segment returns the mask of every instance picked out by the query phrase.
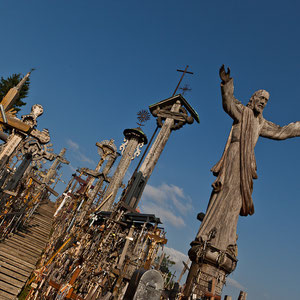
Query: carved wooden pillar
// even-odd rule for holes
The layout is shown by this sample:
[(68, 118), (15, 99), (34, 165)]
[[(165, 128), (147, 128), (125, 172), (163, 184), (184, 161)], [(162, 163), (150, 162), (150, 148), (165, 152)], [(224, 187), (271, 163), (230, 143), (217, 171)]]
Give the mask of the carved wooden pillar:
[(117, 158), (120, 154), (116, 152), (115, 154), (110, 156), (101, 173), (102, 175), (97, 182), (94, 187), (94, 188), (89, 196), (89, 198), (92, 204), (98, 193), (102, 187), (105, 180), (109, 180), (108, 179), (107, 177), (111, 169)]
[(185, 297), (181, 298), (185, 300), (189, 299), (190, 295), (196, 295), (196, 297), (200, 298), (204, 297), (211, 292), (212, 282), (214, 283), (214, 294), (220, 297), (222, 292), (223, 287), (226, 282), (226, 277), (235, 270), (237, 263), (237, 247), (235, 246), (230, 247), (226, 250), (221, 250), (211, 245), (211, 242), (214, 238), (216, 233), (216, 229), (212, 229), (206, 240), (197, 238), (191, 244), (191, 248), (188, 253), (189, 257), (192, 262), (186, 281), (184, 292), (183, 293)]
[(69, 160), (68, 162), (64, 157), (66, 150), (66, 148), (63, 148), (60, 152), (56, 157), (54, 161), (48, 171), (47, 174), (43, 180), (43, 183), (49, 184), (50, 180), (55, 176), (56, 170), (60, 163), (69, 164)]
[(110, 181), (110, 183), (103, 197), (103, 201), (105, 201), (101, 209), (104, 211), (106, 210), (110, 210), (115, 199), (117, 192), (121, 185), (126, 172), (128, 169), (132, 160), (140, 154), (140, 148), (145, 144), (147, 144), (147, 138), (143, 131), (139, 128), (135, 128), (133, 129), (125, 129), (124, 132), (125, 139), (124, 140), (124, 144), (121, 145), (120, 150), (122, 150), (122, 157), (115, 172)]
[[(157, 124), (161, 128), (156, 138), (139, 170), (135, 176), (133, 183), (129, 189), (124, 200), (127, 204), (134, 208), (136, 208), (140, 200), (142, 193), (165, 146), (173, 130), (178, 130), (187, 123), (191, 125), (195, 119), (199, 123), (199, 117), (195, 110), (191, 107), (183, 96), (179, 94), (150, 106), (149, 109), (153, 116), (157, 117)], [(188, 115), (187, 111), (192, 115)]]

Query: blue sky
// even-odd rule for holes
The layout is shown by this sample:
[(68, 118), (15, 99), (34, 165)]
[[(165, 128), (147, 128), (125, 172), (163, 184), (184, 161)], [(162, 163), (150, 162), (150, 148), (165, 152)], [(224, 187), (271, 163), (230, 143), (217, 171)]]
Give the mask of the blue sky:
[[(264, 112), (265, 118), (281, 125), (300, 119), (299, 73), (300, 65), (300, 4), (296, 1), (181, 1), (177, 0), (127, 1), (122, 0), (102, 1), (65, 0), (39, 1), (28, 0), (24, 1), (0, 1), (1, 44), (0, 75), (5, 77), (13, 73), (25, 73), (33, 67), (37, 69), (32, 75), (28, 104), (21, 112), (27, 114), (34, 103), (41, 103), (45, 110), (38, 123), (39, 128), (49, 128), (56, 153), (63, 147), (68, 147), (67, 157), (72, 165), (64, 168), (63, 180), (68, 180), (74, 167), (95, 167), (99, 157), (95, 145), (97, 141), (113, 138), (119, 147), (123, 140), (123, 129), (136, 127), (136, 112), (170, 96), (175, 88), (180, 75), (176, 70), (188, 64), (195, 75), (187, 75), (183, 83), (188, 83), (193, 90), (186, 94), (186, 98), (199, 114), (200, 124), (187, 125), (178, 131), (173, 132), (153, 173), (141, 203), (143, 210), (156, 210), (161, 216), (168, 234), (168, 248), (181, 258), (180, 253), (186, 254), (200, 224), (196, 219), (196, 214), (206, 208), (214, 178), (209, 170), (220, 159), (231, 125), (231, 120), (222, 109), (219, 84), (218, 69), (223, 63), (231, 68), (235, 83), (235, 96), (245, 104), (254, 91), (263, 88), (270, 92), (270, 100)], [(256, 155), (259, 179), (254, 182), (253, 198), (256, 212), (252, 217), (240, 218), (238, 226), (239, 264), (224, 292), (236, 298), (241, 286), (247, 291), (249, 300), (266, 299), (287, 299), (298, 294), (299, 247), (300, 243), (299, 232), (299, 138), (280, 142), (260, 139), (256, 147)], [(149, 138), (155, 127), (155, 121), (153, 117), (143, 129)], [(136, 166), (137, 160), (132, 163), (127, 178)], [(64, 187), (60, 185), (57, 190), (62, 191)]]

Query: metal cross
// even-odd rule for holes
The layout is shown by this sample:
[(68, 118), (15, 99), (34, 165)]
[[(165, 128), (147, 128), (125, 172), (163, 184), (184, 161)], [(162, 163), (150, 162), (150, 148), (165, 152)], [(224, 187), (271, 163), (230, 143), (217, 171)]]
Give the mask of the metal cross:
[(187, 65), (185, 69), (186, 70), (181, 70), (177, 69), (178, 72), (183, 72), (183, 73), (180, 79), (178, 84), (177, 85), (175, 90), (172, 96), (173, 97), (176, 93), (184, 76), (186, 73), (191, 74), (195, 74), (192, 72), (187, 71), (187, 70), (189, 66)]

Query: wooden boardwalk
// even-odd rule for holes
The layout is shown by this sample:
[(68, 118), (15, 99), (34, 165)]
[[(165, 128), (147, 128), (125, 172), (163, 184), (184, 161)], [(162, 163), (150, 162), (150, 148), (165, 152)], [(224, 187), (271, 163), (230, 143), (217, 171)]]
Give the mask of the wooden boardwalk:
[(54, 210), (54, 203), (50, 202), (40, 206), (32, 217), (27, 227), (21, 231), (6, 239), (4, 242), (0, 243), (0, 300), (17, 299), (17, 297), (39, 260), (49, 238), (49, 235), (52, 225)]

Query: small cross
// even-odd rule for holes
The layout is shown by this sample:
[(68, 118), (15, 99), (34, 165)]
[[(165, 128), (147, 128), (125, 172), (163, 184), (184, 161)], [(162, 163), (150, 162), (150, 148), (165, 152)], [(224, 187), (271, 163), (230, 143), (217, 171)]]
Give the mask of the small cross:
[(49, 281), (49, 285), (51, 286), (59, 292), (63, 293), (64, 289), (68, 288), (69, 286), (69, 289), (65, 297), (65, 299), (72, 299), (79, 300), (83, 300), (83, 298), (79, 296), (78, 296), (74, 293), (73, 292), (74, 288), (73, 285), (79, 275), (79, 274), (81, 270), (80, 266), (78, 266), (73, 273), (71, 278), (69, 282), (67, 284), (63, 285), (64, 284), (59, 284), (51, 280)]
[(195, 74), (192, 72), (187, 71), (187, 70), (189, 66), (187, 65), (185, 69), (186, 70), (181, 70), (177, 69), (178, 72), (182, 72), (183, 73), (180, 79), (174, 92), (172, 96), (173, 97), (176, 93), (184, 76), (186, 73), (189, 74)]
[(189, 88), (189, 85), (187, 84), (185, 84), (183, 88), (179, 88), (183, 91), (182, 94), (183, 94), (188, 91), (191, 91), (193, 89)]

